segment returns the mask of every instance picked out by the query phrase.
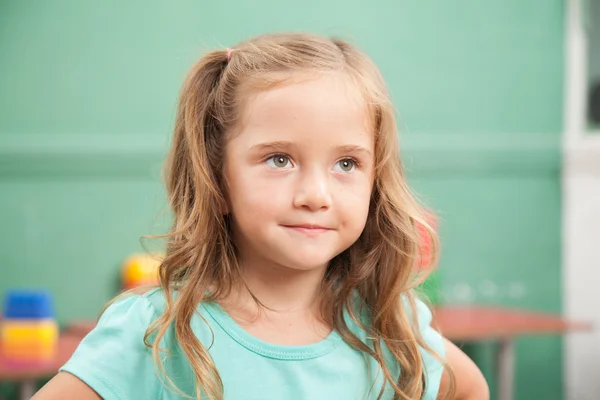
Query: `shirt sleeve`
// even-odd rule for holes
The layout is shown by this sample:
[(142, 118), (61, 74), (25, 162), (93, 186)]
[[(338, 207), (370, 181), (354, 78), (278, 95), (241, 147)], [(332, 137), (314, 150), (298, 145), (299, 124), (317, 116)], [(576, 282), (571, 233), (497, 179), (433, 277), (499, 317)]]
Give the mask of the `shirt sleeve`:
[[(432, 320), (432, 314), (428, 306), (419, 299), (415, 299), (419, 328), (421, 335), (425, 342), (437, 355), (443, 359), (445, 358), (445, 343), (442, 335), (431, 326)], [(424, 365), (426, 376), (426, 391), (423, 400), (436, 400), (439, 390), (441, 380), (444, 370), (442, 362), (434, 357), (434, 355), (424, 349), (421, 349), (421, 354)]]
[(82, 341), (71, 358), (60, 370), (67, 372), (79, 378), (95, 391), (105, 400), (150, 399), (158, 399), (162, 389), (162, 385), (155, 372), (151, 349), (146, 347), (144, 343), (144, 335), (149, 325), (156, 317), (155, 309), (146, 297), (137, 295), (128, 297), (109, 306), (102, 315), (96, 327)]

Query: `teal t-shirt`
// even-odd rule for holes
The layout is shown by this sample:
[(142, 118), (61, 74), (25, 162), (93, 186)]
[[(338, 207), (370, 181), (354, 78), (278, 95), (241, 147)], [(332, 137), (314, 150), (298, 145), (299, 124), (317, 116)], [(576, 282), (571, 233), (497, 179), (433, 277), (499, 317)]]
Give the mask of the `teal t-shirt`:
[[(282, 346), (264, 342), (245, 331), (218, 304), (202, 303), (191, 321), (193, 330), (203, 345), (207, 347), (223, 382), (225, 400), (354, 400), (377, 399), (383, 380), (375, 361), (371, 360), (371, 367), (367, 365), (365, 356), (345, 342), (335, 330), (326, 338), (318, 343), (302, 346)], [(156, 372), (151, 350), (144, 345), (143, 339), (147, 328), (164, 310), (165, 300), (163, 290), (156, 289), (141, 295), (135, 295), (116, 302), (105, 311), (94, 330), (85, 337), (72, 357), (61, 369), (76, 376), (92, 388), (105, 400), (152, 399), (172, 400), (185, 398), (163, 384)], [(163, 354), (163, 364), (170, 379), (185, 393), (193, 397), (195, 379), (190, 365), (174, 337), (174, 329), (170, 329), (161, 342), (161, 346), (169, 351)], [(419, 327), (424, 339), (440, 356), (444, 356), (444, 343), (440, 334), (431, 327), (431, 312), (421, 301), (417, 307)], [(421, 355), (424, 361), (427, 376), (425, 400), (436, 400), (443, 369), (441, 364), (423, 349)], [(366, 342), (366, 334), (350, 321), (349, 326), (360, 339)], [(388, 387), (382, 399), (393, 399), (393, 391)], [(398, 365), (390, 365), (396, 377), (400, 373)]]

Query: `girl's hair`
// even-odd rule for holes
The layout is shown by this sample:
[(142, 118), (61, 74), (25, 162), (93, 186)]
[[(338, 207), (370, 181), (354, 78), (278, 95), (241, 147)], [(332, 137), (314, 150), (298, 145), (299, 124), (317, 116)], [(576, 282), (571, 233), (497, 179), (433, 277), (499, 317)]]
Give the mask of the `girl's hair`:
[[(372, 124), (375, 147), (375, 171), (369, 213), (364, 231), (353, 245), (331, 261), (322, 284), (324, 296), (322, 303), (324, 317), (350, 345), (376, 360), (383, 372), (384, 384), (379, 390), (380, 399), (387, 381), (399, 399), (421, 399), (425, 390), (425, 372), (418, 346), (435, 354), (420, 335), (416, 318), (414, 289), (426, 276), (416, 273), (415, 265), (419, 262), (420, 237), (418, 225), (426, 226), (433, 240), (432, 260), (436, 258), (437, 238), (407, 187), (401, 165), (394, 108), (382, 76), (372, 61), (345, 41), (306, 34), (275, 34), (256, 37), (236, 45), (233, 51), (225, 49), (208, 53), (193, 66), (181, 90), (172, 143), (165, 170), (167, 194), (174, 216), (173, 231), (160, 237), (168, 238), (166, 253), (159, 270), (160, 280), (167, 301), (165, 311), (148, 329), (144, 342), (152, 348), (156, 366), (174, 389), (180, 393), (166, 373), (161, 361), (159, 344), (170, 326), (174, 326), (175, 336), (195, 372), (196, 398), (223, 399), (223, 384), (207, 349), (194, 334), (190, 322), (200, 302), (218, 301), (227, 297), (234, 286), (242, 283), (238, 260), (230, 228), (230, 217), (226, 215), (227, 201), (223, 173), (224, 150), (227, 136), (238, 120), (243, 101), (251, 91), (267, 90), (297, 79), (310, 79), (324, 73), (343, 73), (364, 99)], [(373, 344), (364, 343), (348, 328), (344, 311), (366, 332)], [(386, 347), (402, 369), (399, 379), (395, 378), (385, 360)]]

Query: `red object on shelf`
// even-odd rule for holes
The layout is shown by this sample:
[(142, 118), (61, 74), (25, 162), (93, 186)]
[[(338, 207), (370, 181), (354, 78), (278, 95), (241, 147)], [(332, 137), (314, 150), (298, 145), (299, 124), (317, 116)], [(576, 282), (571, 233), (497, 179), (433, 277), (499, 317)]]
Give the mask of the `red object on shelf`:
[[(417, 226), (420, 233), (421, 243), (421, 247), (420, 258), (417, 263), (417, 267), (420, 269), (424, 269), (430, 266), (432, 255), (433, 240), (429, 232), (424, 225), (417, 222)], [(437, 230), (437, 226), (438, 222), (436, 215), (431, 211), (427, 213), (426, 218), (427, 222), (433, 230)]]

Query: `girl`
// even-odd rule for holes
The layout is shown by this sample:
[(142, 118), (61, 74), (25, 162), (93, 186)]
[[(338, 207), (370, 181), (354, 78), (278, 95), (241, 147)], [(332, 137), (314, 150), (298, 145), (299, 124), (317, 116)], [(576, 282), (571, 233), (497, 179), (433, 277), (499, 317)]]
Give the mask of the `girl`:
[(96, 327), (83, 341), (71, 359), (36, 396), (35, 400), (68, 399), (297, 399), (488, 399), (487, 386), (475, 364), (431, 327), (431, 313), (412, 291), (424, 279), (415, 275), (419, 254), (419, 224), (425, 224), (422, 212), (408, 190), (402, 172), (393, 107), (380, 72), (368, 58), (346, 42), (304, 34), (262, 36), (241, 43), (233, 49), (210, 52), (193, 67), (183, 87), (167, 167), (167, 190), (175, 221), (160, 270), (160, 288), (118, 299), (104, 311)]

